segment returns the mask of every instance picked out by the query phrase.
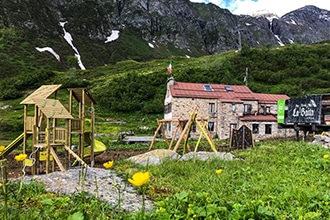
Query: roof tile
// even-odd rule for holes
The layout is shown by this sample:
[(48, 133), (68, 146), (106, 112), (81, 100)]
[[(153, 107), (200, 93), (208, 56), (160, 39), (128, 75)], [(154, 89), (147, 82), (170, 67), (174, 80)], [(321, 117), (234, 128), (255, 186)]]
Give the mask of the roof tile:
[(240, 120), (243, 121), (277, 121), (277, 120), (276, 116), (272, 115), (247, 115), (240, 117)]
[[(216, 98), (223, 102), (232, 102), (237, 103), (242, 102), (246, 100), (256, 100), (260, 103), (268, 104), (269, 103), (276, 103), (280, 99), (286, 99), (290, 98), (286, 95), (273, 94), (269, 94), (253, 93), (247, 86), (241, 85), (212, 84), (194, 83), (180, 82), (176, 82), (169, 87), (171, 93), (173, 97), (192, 98)], [(205, 85), (209, 85), (212, 89), (211, 91), (205, 89)], [(225, 88), (229, 86), (231, 89), (227, 90)]]

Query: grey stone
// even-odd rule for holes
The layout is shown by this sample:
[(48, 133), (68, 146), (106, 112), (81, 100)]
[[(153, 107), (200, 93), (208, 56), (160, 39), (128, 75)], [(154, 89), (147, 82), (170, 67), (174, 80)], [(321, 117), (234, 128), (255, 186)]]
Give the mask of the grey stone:
[(209, 152), (201, 151), (199, 152), (190, 152), (186, 154), (185, 154), (179, 159), (184, 161), (194, 159), (205, 161), (206, 160), (213, 159), (217, 158), (223, 160), (233, 160), (235, 156), (230, 153), (224, 152)]
[(157, 149), (145, 153), (128, 158), (127, 160), (129, 160), (137, 164), (144, 165), (144, 166), (148, 164), (151, 165), (156, 165), (162, 163), (163, 160), (165, 159), (176, 160), (180, 158), (180, 155), (177, 153), (171, 150), (161, 149)]

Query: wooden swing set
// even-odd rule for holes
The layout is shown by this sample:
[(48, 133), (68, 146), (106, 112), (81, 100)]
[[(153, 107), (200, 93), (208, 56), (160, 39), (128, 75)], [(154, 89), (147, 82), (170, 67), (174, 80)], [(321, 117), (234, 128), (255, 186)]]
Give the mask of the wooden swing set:
[[(161, 130), (162, 135), (167, 145), (169, 150), (171, 150), (177, 134), (180, 129), (181, 133), (173, 149), (176, 153), (181, 143), (184, 139), (183, 152), (184, 154), (187, 150), (191, 151), (188, 141), (193, 123), (197, 125), (201, 132), (193, 152), (196, 152), (204, 135), (208, 142), (213, 152), (217, 152), (214, 142), (210, 133), (207, 128), (207, 120), (201, 119), (197, 119), (197, 105), (195, 105), (193, 111), (188, 113), (190, 116), (188, 120), (174, 119), (167, 119), (157, 120), (158, 126), (155, 132), (150, 145), (149, 150), (151, 150), (155, 142), (157, 135)], [(163, 128), (163, 124), (168, 122), (173, 122), (177, 124), (173, 134), (170, 143), (166, 137), (165, 132)], [(182, 124), (187, 121), (185, 125)]]

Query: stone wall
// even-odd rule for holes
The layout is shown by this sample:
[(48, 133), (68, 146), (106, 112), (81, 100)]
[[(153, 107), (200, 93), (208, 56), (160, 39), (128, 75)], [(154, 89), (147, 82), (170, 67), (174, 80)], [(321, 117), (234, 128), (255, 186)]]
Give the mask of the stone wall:
[[(232, 128), (238, 128), (243, 125), (247, 125), (252, 131), (252, 124), (259, 124), (259, 132), (253, 135), (255, 139), (260, 139), (280, 137), (288, 137), (296, 135), (292, 129), (278, 129), (277, 122), (272, 121), (264, 122), (259, 121), (247, 122), (243, 122), (238, 119), (244, 115), (244, 104), (250, 104), (252, 108), (250, 113), (259, 114), (263, 113), (265, 109), (264, 106), (268, 107), (270, 113), (276, 113), (277, 105), (275, 104), (266, 104), (258, 105), (258, 101), (250, 101), (234, 103), (223, 103), (215, 99), (182, 98), (173, 98), (167, 100), (172, 100), (172, 112), (164, 117), (167, 118), (184, 120), (188, 121), (191, 115), (187, 112), (192, 112), (196, 104), (198, 106), (197, 113), (197, 118), (207, 120), (214, 123), (214, 131), (210, 131), (212, 138), (217, 137), (220, 139), (226, 139), (230, 138)], [(174, 121), (165, 125), (166, 137), (171, 137), (177, 125)], [(196, 125), (196, 129), (191, 131), (190, 138), (196, 139), (199, 138), (201, 132)], [(214, 103), (215, 107), (215, 111), (212, 113), (209, 112), (209, 103)], [(265, 131), (266, 124), (271, 125), (271, 134), (266, 134)], [(181, 132), (180, 129), (175, 136), (180, 137)]]

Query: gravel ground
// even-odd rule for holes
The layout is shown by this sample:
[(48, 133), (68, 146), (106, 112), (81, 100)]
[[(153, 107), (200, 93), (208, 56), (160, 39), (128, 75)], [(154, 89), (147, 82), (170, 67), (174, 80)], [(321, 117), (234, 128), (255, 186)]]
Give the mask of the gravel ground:
[[(112, 207), (117, 207), (119, 198), (118, 189), (120, 189), (120, 196), (122, 201), (120, 205), (121, 209), (133, 212), (141, 209), (142, 205), (142, 195), (137, 192), (130, 184), (125, 184), (125, 182), (112, 171), (101, 168), (91, 168), (85, 169), (86, 173), (85, 178), (82, 178), (82, 168), (78, 169), (72, 169), (62, 172), (59, 171), (48, 174), (29, 176), (25, 176), (23, 180), (27, 183), (32, 180), (40, 181), (44, 183), (47, 191), (62, 194), (69, 194), (78, 193), (83, 191), (87, 192), (103, 201), (108, 202)], [(146, 211), (150, 210), (154, 207), (152, 201), (146, 198), (145, 201), (145, 207)]]
[[(100, 199), (100, 200), (108, 202), (111, 206), (116, 207), (118, 206), (119, 196), (118, 189), (120, 189), (121, 209), (133, 212), (141, 209), (142, 205), (142, 195), (137, 192), (132, 186), (131, 184), (126, 184), (113, 170), (109, 170), (102, 168), (92, 168), (83, 169), (87, 172), (84, 179), (82, 174), (83, 170), (80, 168), (75, 168), (64, 171), (63, 172), (59, 171), (48, 174), (24, 176), (24, 181), (28, 182), (33, 179), (44, 183), (47, 191), (62, 194), (69, 194), (78, 193), (84, 191)], [(158, 149), (127, 158), (131, 161), (142, 165), (151, 164), (157, 164), (162, 163), (163, 159), (182, 160), (198, 159), (199, 160), (207, 160), (213, 158), (217, 158), (223, 160), (231, 160), (235, 159), (234, 154), (223, 152), (191, 152), (182, 156), (170, 150)], [(153, 208), (153, 202), (146, 198), (145, 203), (145, 208), (147, 212)]]

